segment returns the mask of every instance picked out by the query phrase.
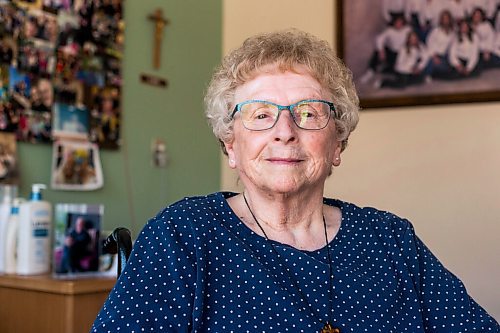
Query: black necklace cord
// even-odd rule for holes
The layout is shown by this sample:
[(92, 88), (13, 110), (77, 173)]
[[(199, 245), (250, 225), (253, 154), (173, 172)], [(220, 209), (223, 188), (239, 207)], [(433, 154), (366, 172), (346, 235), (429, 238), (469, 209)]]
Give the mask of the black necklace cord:
[(333, 323), (332, 322), (334, 316), (333, 299), (333, 277), (334, 279), (333, 273), (332, 260), (330, 252), (330, 245), (328, 239), (327, 227), (326, 222), (324, 215), (323, 214), (323, 219), (325, 238), (327, 249), (327, 254), (329, 270), (329, 277), (328, 281), (329, 285), (329, 297), (330, 315), (330, 319), (329, 323)]
[(329, 270), (329, 277), (328, 281), (329, 287), (328, 291), (330, 310), (330, 314), (331, 320), (324, 323), (323, 319), (316, 314), (312, 306), (307, 299), (286, 265), (284, 265), (280, 254), (276, 249), (274, 245), (270, 240), (262, 226), (259, 222), (251, 208), (246, 197), (244, 192), (242, 193), (244, 201), (251, 215), (266, 239), (270, 245), (273, 251), (277, 257), (280, 261), (280, 265), (285, 268), (285, 270), (290, 280), (294, 285), (300, 296), (302, 300), (307, 306), (312, 316), (318, 319), (321, 324), (325, 324), (325, 327), (331, 323), (332, 323), (334, 310), (333, 307), (333, 272), (331, 256), (330, 251), (330, 247), (328, 239), (326, 220), (323, 214), (323, 222), (326, 246), (327, 248), (327, 254)]

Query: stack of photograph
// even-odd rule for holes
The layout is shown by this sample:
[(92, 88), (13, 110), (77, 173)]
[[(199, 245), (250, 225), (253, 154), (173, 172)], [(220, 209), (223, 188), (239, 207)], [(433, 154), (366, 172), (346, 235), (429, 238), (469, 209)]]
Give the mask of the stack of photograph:
[(50, 142), (58, 135), (83, 136), (103, 148), (118, 148), (120, 143), (120, 118), (121, 64), (124, 27), (121, 1), (94, 1), (86, 0), (64, 1), (41, 0), (23, 1), (0, 1), (0, 131), (16, 133), (17, 140), (34, 143)]

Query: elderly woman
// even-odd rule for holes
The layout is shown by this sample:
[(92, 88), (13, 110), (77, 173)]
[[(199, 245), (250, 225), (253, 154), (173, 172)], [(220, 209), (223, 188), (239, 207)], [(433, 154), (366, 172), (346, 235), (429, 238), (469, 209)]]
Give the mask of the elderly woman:
[(130, 260), (93, 325), (93, 332), (414, 332), (499, 332), (499, 325), (467, 293), (461, 281), (445, 269), (417, 237), (410, 222), (389, 213), (323, 197), (325, 180), (341, 162), (341, 154), (358, 121), (358, 100), (349, 72), (325, 42), (305, 33), (294, 30), (252, 37), (226, 57), (212, 79), (206, 98), (206, 113), (231, 167), (237, 171), (244, 189), (241, 193), (217, 193), (199, 197), (186, 198), (166, 208), (149, 221), (137, 239)]

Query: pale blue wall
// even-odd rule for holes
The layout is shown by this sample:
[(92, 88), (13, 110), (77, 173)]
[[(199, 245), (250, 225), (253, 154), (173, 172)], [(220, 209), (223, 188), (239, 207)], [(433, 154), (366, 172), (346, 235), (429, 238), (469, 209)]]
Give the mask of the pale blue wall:
[[(50, 202), (93, 203), (103, 203), (105, 207), (104, 228), (110, 230), (117, 226), (131, 227), (135, 236), (149, 218), (165, 205), (188, 195), (201, 194), (219, 190), (219, 148), (203, 116), (203, 93), (213, 69), (221, 59), (221, 0), (204, 1), (186, 0), (131, 0), (124, 1), (126, 28), (126, 45), (123, 66), (123, 146), (119, 151), (101, 151), (105, 185), (103, 189), (90, 192), (76, 192), (47, 190), (45, 196)], [(19, 143), (18, 147), (22, 181), (20, 193), (28, 196), (30, 184), (34, 182), (50, 183), (50, 174), (52, 147), (48, 145), (36, 145)], [(161, 8), (170, 22), (164, 33), (161, 68), (157, 71), (152, 68), (153, 25), (146, 17), (157, 8)], [(166, 169), (156, 169), (151, 166), (150, 145), (152, 139), (157, 137), (166, 140), (170, 163)], [(141, 84), (138, 77), (142, 72), (167, 78), (169, 85), (167, 89)]]

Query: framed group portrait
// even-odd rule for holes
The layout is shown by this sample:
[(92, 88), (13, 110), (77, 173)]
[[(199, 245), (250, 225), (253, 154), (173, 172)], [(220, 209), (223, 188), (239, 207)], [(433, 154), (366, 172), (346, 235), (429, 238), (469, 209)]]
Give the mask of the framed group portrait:
[(494, 101), (500, 100), (500, 1), (469, 0), (357, 0), (337, 0), (337, 48), (340, 56), (353, 73), (353, 77), (363, 108)]

